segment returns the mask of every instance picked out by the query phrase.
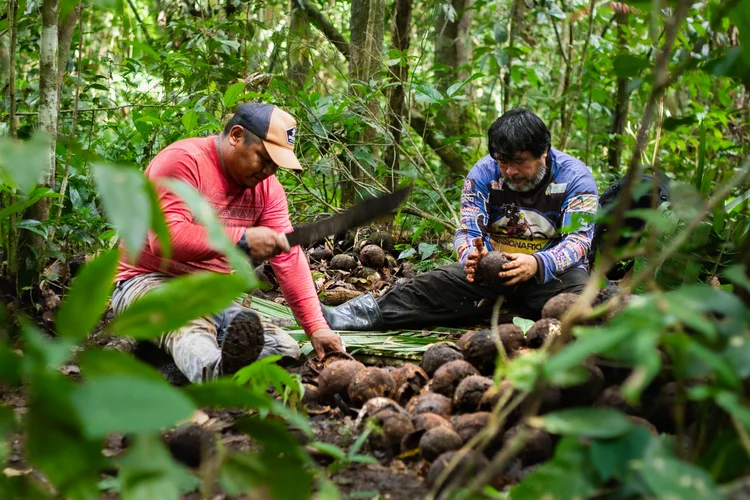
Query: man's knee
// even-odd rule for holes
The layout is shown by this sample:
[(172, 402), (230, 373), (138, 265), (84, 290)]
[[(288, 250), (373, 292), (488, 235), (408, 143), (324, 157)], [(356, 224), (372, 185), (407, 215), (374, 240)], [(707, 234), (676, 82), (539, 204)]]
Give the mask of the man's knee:
[(289, 333), (275, 325), (263, 321), (264, 331), (264, 345), (259, 358), (275, 355), (297, 359), (301, 354), (300, 347), (298, 343)]

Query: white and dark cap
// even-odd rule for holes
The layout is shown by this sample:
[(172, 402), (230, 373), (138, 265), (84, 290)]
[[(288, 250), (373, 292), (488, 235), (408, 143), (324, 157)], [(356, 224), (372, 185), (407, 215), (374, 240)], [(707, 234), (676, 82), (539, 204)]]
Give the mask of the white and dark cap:
[(240, 105), (235, 115), (239, 124), (262, 140), (271, 158), (279, 167), (302, 172), (303, 168), (294, 153), (294, 148), (297, 125), (295, 119), (287, 112), (271, 104), (254, 103)]

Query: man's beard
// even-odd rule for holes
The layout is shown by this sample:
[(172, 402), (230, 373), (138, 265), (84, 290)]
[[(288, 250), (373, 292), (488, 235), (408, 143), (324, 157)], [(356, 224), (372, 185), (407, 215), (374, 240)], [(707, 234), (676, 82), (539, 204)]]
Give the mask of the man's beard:
[(543, 180), (547, 172), (547, 165), (542, 164), (537, 172), (531, 180), (519, 186), (510, 178), (503, 176), (505, 183), (510, 190), (517, 192), (527, 192), (533, 190), (539, 186)]

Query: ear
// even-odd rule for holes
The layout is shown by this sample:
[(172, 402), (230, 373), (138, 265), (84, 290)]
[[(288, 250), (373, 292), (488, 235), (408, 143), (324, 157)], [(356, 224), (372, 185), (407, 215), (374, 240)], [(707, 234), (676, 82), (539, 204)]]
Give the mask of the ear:
[(228, 141), (231, 146), (236, 146), (237, 144), (241, 144), (244, 140), (244, 128), (240, 125), (234, 125), (230, 130), (228, 136)]

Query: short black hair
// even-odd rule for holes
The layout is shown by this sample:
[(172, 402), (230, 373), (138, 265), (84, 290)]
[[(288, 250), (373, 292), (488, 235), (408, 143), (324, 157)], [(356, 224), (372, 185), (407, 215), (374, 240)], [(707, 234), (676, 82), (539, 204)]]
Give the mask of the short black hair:
[(527, 109), (516, 108), (508, 111), (498, 118), (491, 126), (488, 131), (488, 147), (490, 155), (495, 159), (501, 161), (511, 161), (524, 152), (528, 152), (536, 158), (540, 158), (549, 149), (551, 138), (550, 133), (544, 122), (535, 114)]
[(260, 142), (260, 138), (248, 130), (242, 125), (240, 116), (236, 112), (232, 117), (226, 124), (223, 130), (222, 136), (227, 136), (230, 132), (233, 127), (237, 125), (242, 126), (244, 133), (244, 144), (249, 145), (254, 144)]

